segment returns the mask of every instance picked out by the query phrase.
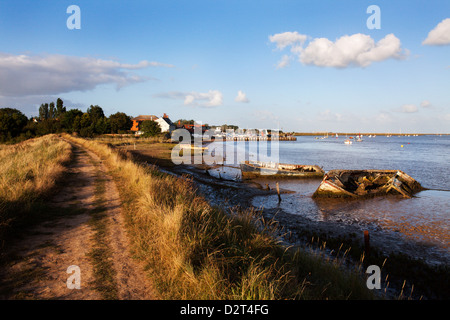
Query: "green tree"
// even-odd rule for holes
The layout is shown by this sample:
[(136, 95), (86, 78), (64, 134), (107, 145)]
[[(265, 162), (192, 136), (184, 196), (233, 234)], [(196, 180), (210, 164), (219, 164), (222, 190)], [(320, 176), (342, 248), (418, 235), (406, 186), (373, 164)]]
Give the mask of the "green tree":
[(41, 120), (45, 120), (49, 118), (49, 107), (47, 103), (43, 104), (42, 103), (39, 109), (39, 119)]
[(161, 129), (158, 123), (154, 121), (150, 120), (145, 120), (147, 121), (143, 121), (140, 125), (140, 130), (144, 132), (143, 136), (146, 137), (150, 137), (158, 135), (161, 131)]
[[(109, 122), (106, 118), (102, 109), (100, 106), (96, 105), (95, 106), (91, 105), (87, 110), (87, 113), (89, 116), (90, 121), (92, 126), (92, 130), (93, 134), (103, 134), (108, 132), (109, 126)], [(83, 124), (82, 122), (82, 127), (87, 127)], [(91, 132), (90, 130), (89, 133)]]
[(101, 118), (96, 121), (94, 126), (95, 130), (95, 133), (100, 134), (104, 134), (110, 132), (110, 126), (109, 119), (105, 117), (103, 118)]
[(66, 114), (66, 107), (63, 106), (63, 100), (59, 98), (58, 97), (56, 104), (56, 118), (60, 119), (60, 121), (62, 116), (65, 112)]
[(93, 126), (88, 126), (90, 127), (82, 127), (80, 130), (80, 136), (84, 137), (88, 137), (90, 138), (94, 137), (94, 130)]
[(81, 119), (83, 114), (81, 111), (81, 114), (77, 115), (76, 116), (73, 121), (72, 126), (72, 132), (77, 132), (79, 133), (81, 129)]
[(16, 109), (10, 108), (0, 108), (0, 141), (4, 142), (16, 137), (19, 136), (23, 129), (28, 123), (28, 118), (20, 111)]
[(93, 106), (92, 104), (87, 110), (87, 112), (89, 115), (93, 123), (94, 123), (98, 120), (105, 117), (104, 113), (101, 107), (97, 105)]
[(111, 133), (121, 133), (130, 130), (131, 126), (132, 126), (132, 122), (131, 118), (124, 113), (122, 112), (117, 112), (117, 113), (110, 115), (109, 119), (111, 131)]
[[(64, 129), (69, 132), (78, 132), (80, 128), (80, 120), (83, 114), (84, 113), (80, 110), (76, 109), (70, 109), (70, 110), (61, 114), (60, 119), (63, 130)], [(79, 117), (78, 121), (76, 124), (75, 120), (78, 115)]]
[(56, 109), (55, 104), (56, 103), (52, 102), (49, 104), (48, 119), (52, 119), (52, 120), (56, 118)]
[(95, 120), (94, 122), (90, 114), (91, 113), (86, 112), (85, 114), (84, 112), (80, 119), (80, 128), (79, 132), (80, 136), (85, 137), (93, 137), (95, 133)]
[(37, 127), (36, 134), (40, 136), (48, 134), (57, 132), (58, 130), (58, 126), (57, 122), (53, 119), (49, 119), (51, 118), (40, 121), (37, 125)]
[(178, 119), (175, 123), (177, 125), (182, 125), (180, 126), (187, 125), (194, 125), (195, 123), (195, 121), (191, 119), (191, 120), (182, 119)]
[(81, 115), (80, 127), (82, 128), (86, 128), (92, 125), (92, 121), (93, 122), (89, 113), (83, 113), (82, 117)]

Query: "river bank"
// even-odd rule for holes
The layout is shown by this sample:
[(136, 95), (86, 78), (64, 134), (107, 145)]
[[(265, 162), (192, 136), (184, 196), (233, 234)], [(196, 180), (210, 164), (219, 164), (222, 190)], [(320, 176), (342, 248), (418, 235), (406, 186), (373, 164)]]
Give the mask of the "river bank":
[[(345, 255), (350, 264), (367, 266), (371, 264), (382, 266), (383, 272), (382, 290), (387, 298), (440, 299), (448, 296), (448, 283), (449, 275), (448, 264), (430, 265), (420, 258), (425, 255), (427, 248), (407, 241), (399, 241), (398, 235), (395, 231), (390, 234), (384, 232), (383, 237), (379, 237), (377, 232), (370, 232), (370, 256), (365, 252), (363, 232), (359, 226), (333, 222), (317, 221), (289, 213), (280, 206), (273, 203), (279, 201), (273, 181), (242, 181), (235, 173), (236, 168), (221, 166), (189, 165), (170, 165), (167, 161), (166, 165), (159, 165), (162, 171), (179, 176), (190, 176), (196, 184), (200, 193), (214, 206), (231, 208), (235, 207), (248, 208), (253, 208), (260, 211), (266, 219), (273, 219), (281, 227), (284, 241), (290, 245), (320, 249), (333, 257)], [(282, 201), (286, 202), (295, 192), (282, 188), (280, 192)], [(271, 199), (272, 205), (268, 207), (256, 206), (254, 199)], [(146, 157), (138, 151), (134, 153), (144, 162)], [(147, 159), (150, 163), (154, 163), (157, 157), (153, 155)]]
[[(374, 264), (382, 268), (382, 291), (388, 294), (388, 298), (441, 299), (449, 297), (449, 263), (439, 251), (433, 252), (432, 247), (402, 238), (398, 229), (384, 230), (373, 225), (366, 225), (357, 219), (350, 220), (329, 219), (334, 205), (321, 203), (320, 214), (324, 215), (323, 219), (308, 216), (316, 209), (317, 203), (312, 204), (308, 208), (308, 201), (312, 201), (307, 193), (294, 192), (290, 185), (308, 185), (316, 182), (280, 181), (281, 203), (279, 203), (274, 181), (241, 181), (238, 168), (218, 165), (214, 166), (198, 165), (174, 165), (170, 157), (170, 151), (173, 146), (168, 145), (163, 148), (159, 145), (140, 147), (124, 145), (120, 148), (130, 153), (139, 161), (157, 165), (161, 171), (180, 176), (184, 175), (195, 182), (198, 190), (211, 205), (228, 208), (239, 207), (256, 209), (268, 220), (272, 220), (281, 228), (284, 242), (291, 246), (298, 246), (325, 252), (331, 257), (345, 257), (349, 264), (366, 266)], [(364, 232), (367, 228), (370, 232), (370, 255), (366, 254), (364, 246)], [(299, 197), (307, 199), (306, 206), (297, 207)], [(428, 263), (424, 258), (431, 254), (435, 255), (435, 263)], [(292, 207), (303, 214), (293, 214)], [(358, 202), (348, 205), (359, 206)], [(344, 206), (343, 211), (349, 208)]]

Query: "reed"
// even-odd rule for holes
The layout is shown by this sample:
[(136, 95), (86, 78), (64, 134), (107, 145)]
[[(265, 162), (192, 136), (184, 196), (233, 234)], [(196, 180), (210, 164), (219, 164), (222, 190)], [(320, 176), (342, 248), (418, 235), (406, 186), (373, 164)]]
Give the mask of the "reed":
[(195, 186), (189, 177), (179, 178), (161, 173), (156, 167), (133, 161), (126, 153), (117, 151), (109, 145), (73, 137), (64, 137), (82, 145), (99, 155), (116, 180), (121, 197), (129, 235), (133, 244), (131, 249), (135, 257), (145, 262), (148, 274), (153, 279), (161, 297), (165, 299), (363, 299), (373, 298), (358, 275), (345, 272), (335, 264), (324, 261), (322, 257), (303, 250), (295, 250), (284, 245), (275, 221), (266, 221), (257, 210), (234, 208), (230, 210), (211, 206), (206, 200), (197, 193)]

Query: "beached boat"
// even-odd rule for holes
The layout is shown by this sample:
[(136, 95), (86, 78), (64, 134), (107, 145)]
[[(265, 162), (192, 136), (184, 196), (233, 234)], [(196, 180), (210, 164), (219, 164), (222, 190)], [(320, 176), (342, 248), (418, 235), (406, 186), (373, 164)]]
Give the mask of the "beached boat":
[(245, 161), (240, 164), (243, 179), (264, 178), (322, 178), (325, 172), (324, 173), (323, 169), (316, 165), (299, 165), (293, 164), (271, 163), (256, 161)]
[(397, 170), (331, 170), (325, 174), (323, 179), (320, 185), (313, 195), (314, 198), (324, 197), (341, 198), (350, 198), (368, 197), (391, 194), (400, 195), (407, 198), (411, 198), (413, 194), (424, 189), (418, 182), (404, 172)]
[(194, 145), (192, 144), (180, 144), (181, 149), (187, 149), (196, 150), (200, 150), (204, 151), (208, 150), (208, 147)]

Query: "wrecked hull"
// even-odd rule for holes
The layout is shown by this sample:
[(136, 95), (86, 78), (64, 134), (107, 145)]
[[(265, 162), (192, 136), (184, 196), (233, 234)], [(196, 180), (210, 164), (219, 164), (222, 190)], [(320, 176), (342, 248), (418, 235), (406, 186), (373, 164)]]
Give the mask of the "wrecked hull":
[(424, 189), (418, 182), (404, 172), (397, 170), (330, 170), (324, 177), (320, 185), (313, 195), (314, 198), (362, 198), (386, 195), (397, 195), (406, 198), (410, 198), (416, 193)]
[(240, 164), (240, 166), (243, 179), (268, 178), (272, 179), (275, 178), (322, 178), (325, 173), (322, 168), (316, 165), (302, 165), (286, 164), (274, 163), (252, 162), (246, 161)]

